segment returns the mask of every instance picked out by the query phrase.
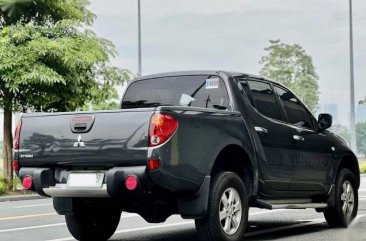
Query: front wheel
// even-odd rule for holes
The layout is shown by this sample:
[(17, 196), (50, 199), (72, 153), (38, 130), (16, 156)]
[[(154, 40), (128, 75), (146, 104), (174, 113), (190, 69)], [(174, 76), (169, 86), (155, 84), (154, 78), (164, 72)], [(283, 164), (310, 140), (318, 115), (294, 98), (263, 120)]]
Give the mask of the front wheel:
[(201, 241), (206, 241), (216, 240), (229, 241), (234, 241), (241, 240), (244, 236), (248, 220), (248, 199), (245, 187), (242, 181), (237, 174), (230, 172), (221, 172), (215, 177), (211, 186), (209, 203), (208, 204), (208, 210), (206, 216), (202, 219), (197, 219), (195, 222), (198, 235)]
[(82, 241), (88, 241), (92, 240), (105, 241), (109, 239), (114, 233), (117, 228), (120, 221), (121, 212), (94, 213), (90, 212), (81, 212), (70, 215), (65, 216), (66, 223), (69, 231), (75, 239)]
[(353, 220), (356, 217), (358, 209), (358, 192), (356, 184), (356, 180), (354, 174), (350, 170), (346, 169), (342, 169), (339, 173), (337, 179), (335, 187), (335, 199), (334, 206), (330, 207), (324, 211), (324, 216), (328, 224), (333, 227), (347, 227)]

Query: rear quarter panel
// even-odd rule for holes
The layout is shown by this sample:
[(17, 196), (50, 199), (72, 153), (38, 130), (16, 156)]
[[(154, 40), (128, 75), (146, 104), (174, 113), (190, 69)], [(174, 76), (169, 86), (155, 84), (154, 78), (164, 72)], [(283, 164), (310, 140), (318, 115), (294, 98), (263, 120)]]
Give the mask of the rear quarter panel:
[[(161, 161), (161, 167), (159, 173), (151, 173), (156, 182), (163, 182), (171, 189), (177, 189), (190, 191), (198, 188), (206, 175), (210, 175), (211, 170), (215, 160), (221, 150), (228, 145), (234, 144), (242, 147), (250, 156), (254, 154), (251, 141), (248, 130), (240, 113), (231, 111), (222, 111), (188, 107), (159, 107), (156, 112), (171, 114), (177, 118), (179, 123), (178, 129), (168, 142), (159, 147), (149, 148), (148, 156), (152, 158), (159, 158)], [(163, 173), (172, 177), (171, 183), (166, 180), (158, 180), (163, 176), (158, 174)], [(173, 179), (178, 179), (178, 183), (174, 183)]]

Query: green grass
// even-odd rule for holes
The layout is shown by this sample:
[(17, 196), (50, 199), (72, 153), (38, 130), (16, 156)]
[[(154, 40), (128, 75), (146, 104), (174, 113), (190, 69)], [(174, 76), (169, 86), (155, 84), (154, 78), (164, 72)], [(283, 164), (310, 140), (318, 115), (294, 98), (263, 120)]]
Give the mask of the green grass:
[(362, 162), (361, 164), (360, 162), (360, 173), (366, 173), (366, 162)]
[(0, 196), (7, 193), (24, 192), (25, 192), (22, 187), (19, 179), (15, 177), (13, 180), (13, 187), (14, 189), (10, 191), (8, 190), (7, 189), (7, 183), (6, 179), (0, 176)]
[(0, 195), (4, 194), (6, 191), (6, 183), (5, 178), (4, 180), (1, 176), (0, 178)]

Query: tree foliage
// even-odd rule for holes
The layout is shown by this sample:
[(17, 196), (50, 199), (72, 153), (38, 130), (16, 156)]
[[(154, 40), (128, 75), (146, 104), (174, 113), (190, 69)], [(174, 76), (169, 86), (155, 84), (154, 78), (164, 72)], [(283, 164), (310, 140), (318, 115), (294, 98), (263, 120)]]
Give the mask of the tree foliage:
[[(96, 36), (89, 28), (93, 22), (95, 15), (87, 9), (89, 2), (82, 0), (0, 0), (0, 108), (4, 108), (4, 116), (10, 116), (12, 111), (24, 111), (30, 109), (36, 111), (65, 111), (74, 110), (90, 102), (97, 103), (117, 97), (116, 86), (131, 78), (129, 71), (112, 66), (109, 61), (116, 53), (115, 47), (110, 41)], [(9, 135), (11, 128), (8, 123), (4, 128), (4, 147), (5, 159), (11, 161), (11, 141)], [(10, 118), (5, 118), (8, 122)]]
[(291, 45), (283, 43), (279, 40), (270, 40), (270, 46), (264, 49), (267, 53), (261, 60), (262, 68), (260, 71), (260, 75), (275, 80), (291, 89), (308, 107), (311, 111), (315, 112), (319, 98), (318, 85), (318, 76), (312, 59), (300, 45), (296, 44)]
[[(82, 24), (90, 23), (92, 14), (85, 10), (76, 11), (80, 5), (79, 1), (28, 1), (31, 2), (56, 2), (60, 5), (48, 4), (49, 8), (56, 7), (50, 13), (44, 12), (45, 16), (32, 19), (30, 16), (25, 17), (29, 22), (19, 21), (3, 27), (0, 31), (0, 84), (1, 88), (0, 97), (0, 106), (5, 108), (11, 105), (13, 110), (31, 109), (47, 111), (51, 109), (60, 111), (73, 110), (91, 101), (96, 102), (116, 96), (114, 86), (120, 84), (128, 78), (128, 72), (109, 65), (109, 58), (115, 54), (115, 50), (113, 44), (107, 40), (99, 38)], [(67, 15), (61, 20), (60, 13), (67, 11)], [(70, 12), (64, 9), (70, 4)], [(53, 12), (58, 6), (59, 10), (55, 12), (55, 17)], [(44, 11), (43, 7), (36, 5)]]

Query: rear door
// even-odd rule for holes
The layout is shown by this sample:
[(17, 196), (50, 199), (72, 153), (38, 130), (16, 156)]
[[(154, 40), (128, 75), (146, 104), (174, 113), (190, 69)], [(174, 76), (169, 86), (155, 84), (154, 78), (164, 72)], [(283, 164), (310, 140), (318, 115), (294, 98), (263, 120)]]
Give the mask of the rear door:
[(278, 100), (274, 93), (272, 86), (269, 82), (253, 79), (247, 79), (244, 81), (240, 81), (252, 105), (249, 109), (250, 117), (255, 125), (254, 128), (258, 135), (261, 141), (263, 149), (260, 154), (259, 163), (262, 178), (263, 178), (262, 182), (272, 190), (288, 190), (292, 181), (293, 167), (293, 160), (292, 156), (294, 151), (295, 151), (291, 137), (291, 128), (284, 123), (285, 116), (284, 115)]
[(330, 187), (326, 182), (328, 173), (331, 169), (332, 153), (336, 150), (332, 146), (332, 140), (324, 134), (317, 131), (316, 122), (315, 118), (312, 115), (296, 96), (288, 90), (278, 85), (274, 85), (275, 90), (278, 95), (284, 109), (291, 136), (296, 153), (293, 157), (294, 170), (293, 181), (290, 188), (294, 190), (315, 191), (321, 191), (326, 190)]

